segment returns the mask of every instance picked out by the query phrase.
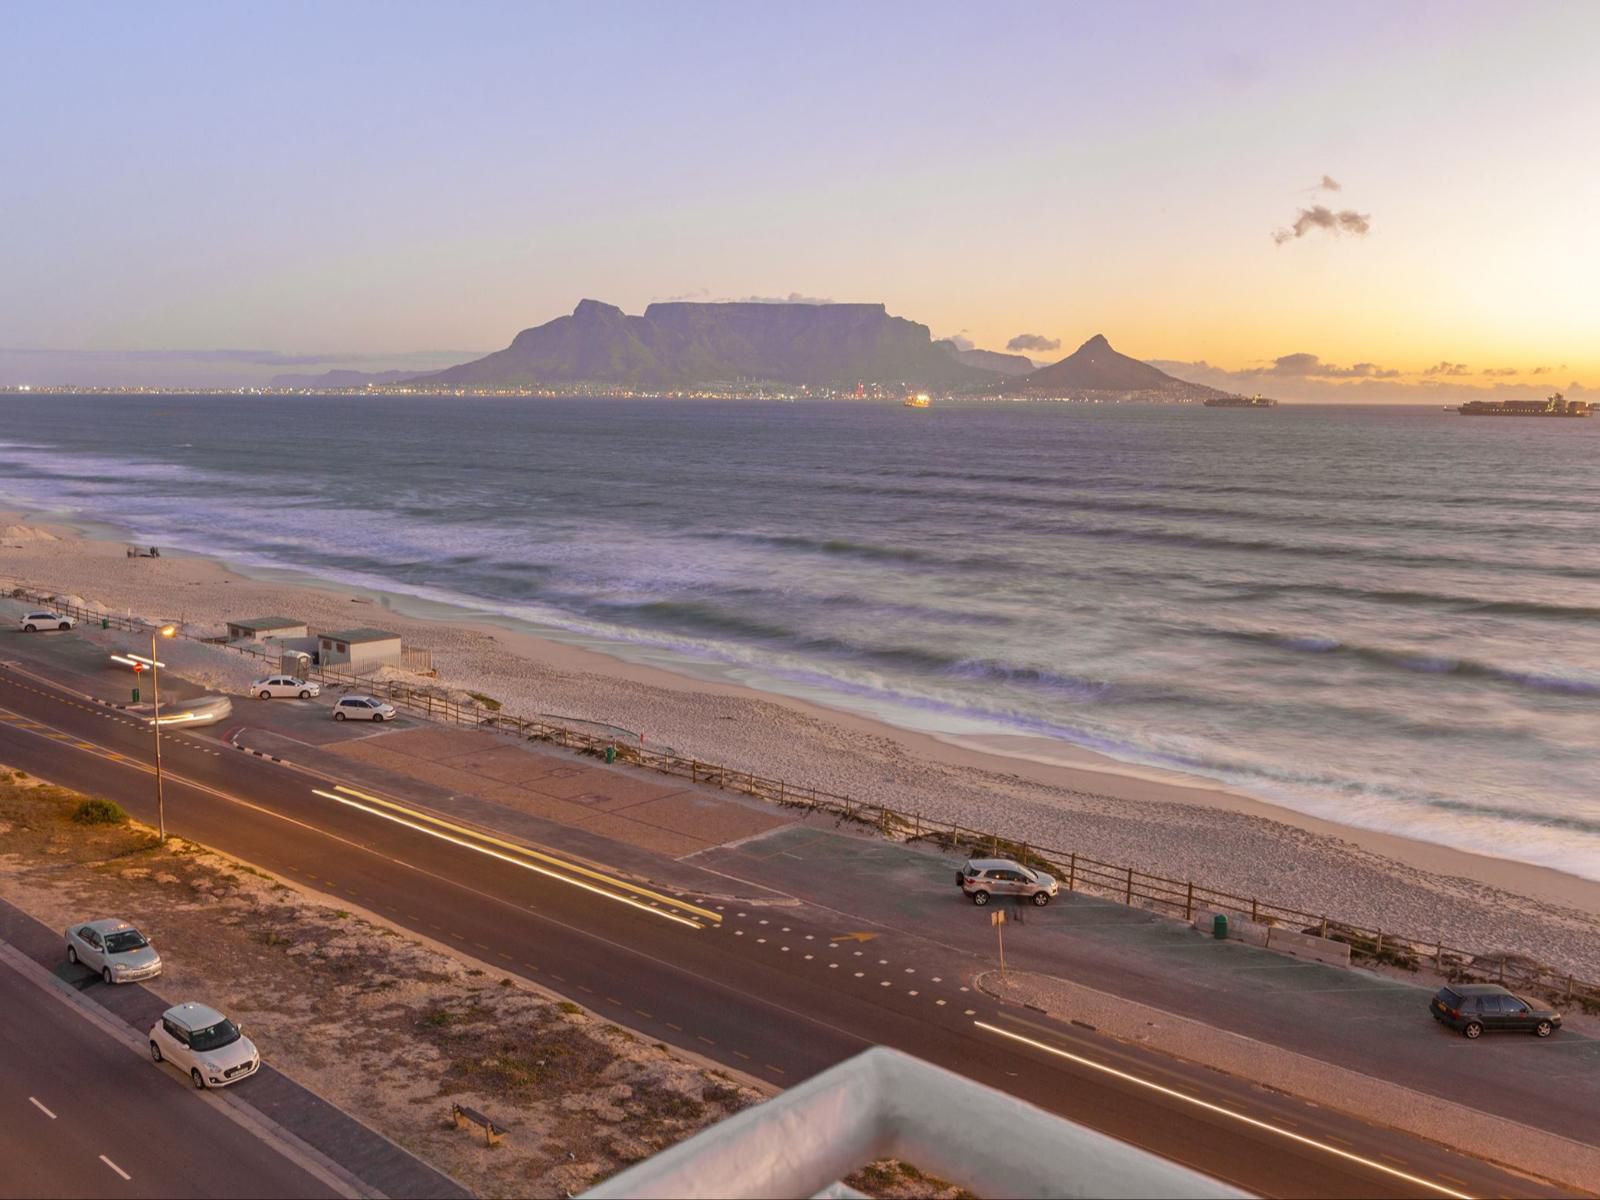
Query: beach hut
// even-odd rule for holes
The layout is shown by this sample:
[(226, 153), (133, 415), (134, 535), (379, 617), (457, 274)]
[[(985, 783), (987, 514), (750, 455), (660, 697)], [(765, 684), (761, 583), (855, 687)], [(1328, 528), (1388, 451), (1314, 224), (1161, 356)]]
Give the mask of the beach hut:
[(234, 641), (260, 641), (270, 638), (306, 638), (308, 633), (307, 623), (286, 617), (272, 616), (252, 619), (231, 620), (226, 622), (228, 639)]
[(364, 627), (339, 631), (317, 633), (319, 664), (323, 666), (347, 666), (356, 671), (386, 665), (400, 666), (403, 661), (401, 634)]

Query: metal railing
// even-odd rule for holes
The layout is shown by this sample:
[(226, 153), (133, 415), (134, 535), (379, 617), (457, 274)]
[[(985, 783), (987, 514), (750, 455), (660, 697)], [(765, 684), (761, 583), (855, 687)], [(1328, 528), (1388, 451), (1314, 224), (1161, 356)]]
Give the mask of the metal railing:
[[(645, 745), (643, 735), (623, 728), (550, 715), (528, 718), (478, 704), (465, 705), (398, 681), (377, 681), (333, 667), (311, 666), (309, 675), (323, 685), (377, 695), (426, 719), (547, 742), (588, 755), (619, 761), (785, 806), (823, 814), (876, 830), (881, 836), (996, 857), (1008, 857), (1056, 875), (1069, 890), (1095, 894), (1190, 921), (1198, 911), (1222, 911), (1263, 924), (1281, 925), (1349, 944), (1353, 957), (1415, 971), (1429, 965), (1448, 979), (1498, 982), (1539, 993), (1557, 1001), (1600, 1014), (1600, 984), (1514, 954), (1474, 951), (1451, 945), (1436, 937), (1370, 927), (1268, 899), (1243, 896), (1191, 880), (1174, 879), (1128, 865), (1107, 863), (1070, 849), (1040, 845), (922, 815), (681, 755), (671, 747)], [(150, 623), (62, 603), (48, 594), (18, 586), (9, 594), (83, 620), (148, 634)], [(274, 663), (281, 657), (258, 645), (192, 637), (180, 629), (178, 637), (209, 642)]]

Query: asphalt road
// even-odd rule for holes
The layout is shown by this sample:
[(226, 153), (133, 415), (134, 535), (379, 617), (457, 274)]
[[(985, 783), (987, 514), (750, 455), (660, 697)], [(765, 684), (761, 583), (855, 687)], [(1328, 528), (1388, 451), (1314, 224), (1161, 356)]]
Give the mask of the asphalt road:
[(0, 963), (0, 1144), (0, 1197), (316, 1197), (333, 1195), (323, 1184), (188, 1087), (186, 1081), (128, 1050), (70, 1006)]
[[(873, 1044), (891, 1045), (1255, 1193), (1281, 1196), (1556, 1195), (1522, 1177), (1410, 1137), (995, 1003), (902, 957), (889, 942), (834, 941), (843, 931), (814, 909), (721, 910), (722, 923), (695, 929), (514, 862), (317, 795), (306, 776), (196, 735), (163, 736), (168, 829), (367, 909), (512, 973), (523, 975), (653, 1039), (676, 1044), (781, 1084), (796, 1082)], [(39, 680), (0, 669), (0, 760), (65, 785), (111, 797), (144, 821), (155, 821), (148, 726), (112, 709), (59, 692)]]

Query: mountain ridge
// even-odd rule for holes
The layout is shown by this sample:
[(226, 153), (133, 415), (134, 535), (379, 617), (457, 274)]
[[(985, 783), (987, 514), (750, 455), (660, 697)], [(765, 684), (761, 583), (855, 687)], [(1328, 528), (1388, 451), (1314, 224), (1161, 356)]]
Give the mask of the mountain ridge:
[(825, 387), (852, 387), (859, 383), (959, 388), (994, 382), (998, 374), (965, 364), (932, 339), (928, 326), (888, 314), (884, 304), (801, 304), (665, 302), (651, 303), (640, 316), (631, 316), (615, 305), (584, 298), (569, 315), (520, 331), (506, 348), (476, 360), (409, 380), (424, 385), (515, 386), (602, 382), (640, 388), (673, 387), (736, 380)]

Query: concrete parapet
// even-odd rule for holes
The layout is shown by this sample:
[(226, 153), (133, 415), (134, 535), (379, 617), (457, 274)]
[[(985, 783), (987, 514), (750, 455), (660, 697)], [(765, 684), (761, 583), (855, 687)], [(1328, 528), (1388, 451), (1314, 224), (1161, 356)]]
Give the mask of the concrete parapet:
[(1266, 944), (1269, 950), (1316, 962), (1347, 967), (1350, 963), (1351, 951), (1348, 944), (1275, 926), (1270, 929)]

